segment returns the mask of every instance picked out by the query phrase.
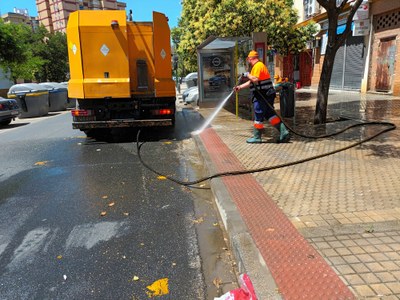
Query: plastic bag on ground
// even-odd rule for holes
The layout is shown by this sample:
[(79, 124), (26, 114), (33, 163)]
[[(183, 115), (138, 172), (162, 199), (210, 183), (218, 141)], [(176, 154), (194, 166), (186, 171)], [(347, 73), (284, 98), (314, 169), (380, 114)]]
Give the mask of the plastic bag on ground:
[(239, 282), (240, 288), (230, 291), (226, 293), (220, 297), (216, 298), (213, 299), (215, 300), (257, 300), (257, 297), (255, 293), (254, 288), (250, 279), (248, 275), (247, 274), (243, 274), (239, 276)]

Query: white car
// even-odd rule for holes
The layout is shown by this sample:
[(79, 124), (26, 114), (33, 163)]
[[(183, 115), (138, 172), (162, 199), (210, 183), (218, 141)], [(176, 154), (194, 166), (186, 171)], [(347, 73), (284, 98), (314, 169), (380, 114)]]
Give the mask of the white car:
[(197, 72), (192, 72), (194, 73), (189, 73), (183, 80), (183, 82), (185, 82), (188, 88), (189, 87), (197, 86), (198, 76)]
[(199, 96), (199, 94), (198, 87), (196, 86), (192, 88), (190, 88), (190, 92), (189, 90), (187, 97), (184, 98), (184, 102), (187, 103), (194, 103), (198, 104)]
[(198, 89), (198, 87), (196, 86), (192, 86), (194, 87), (190, 87), (183, 91), (182, 96), (183, 101), (186, 101), (184, 100), (188, 97), (189, 93), (196, 89)]

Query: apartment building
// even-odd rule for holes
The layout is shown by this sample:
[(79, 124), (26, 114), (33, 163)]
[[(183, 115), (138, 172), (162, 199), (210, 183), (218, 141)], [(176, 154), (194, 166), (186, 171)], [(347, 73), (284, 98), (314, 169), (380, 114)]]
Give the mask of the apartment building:
[(2, 20), (3, 19), (4, 23), (25, 24), (29, 26), (34, 30), (38, 27), (38, 23), (35, 17), (30, 17), (27, 9), (24, 9), (14, 8), (13, 12), (9, 12), (1, 15)]
[(69, 14), (75, 11), (80, 10), (125, 10), (126, 6), (126, 3), (113, 0), (36, 0), (36, 4), (38, 13), (38, 19), (39, 23), (44, 25), (49, 32), (66, 32), (66, 28), (68, 20)]
[[(331, 88), (343, 90), (359, 90), (363, 92), (381, 92), (400, 96), (400, 1), (386, 0), (370, 0), (363, 2), (353, 19), (352, 30), (346, 41), (339, 49), (336, 55), (331, 80)], [(321, 73), (327, 41), (328, 18), (325, 10), (318, 4), (317, 0), (295, 0), (295, 6), (299, 12), (299, 19), (298, 26), (303, 26), (312, 20), (317, 24), (319, 31), (308, 45), (306, 50), (299, 54), (285, 57), (276, 63), (275, 72), (296, 81), (303, 86), (317, 87)], [(337, 34), (341, 34), (344, 30), (351, 3), (339, 18)], [(338, 4), (342, 1), (337, 0)]]

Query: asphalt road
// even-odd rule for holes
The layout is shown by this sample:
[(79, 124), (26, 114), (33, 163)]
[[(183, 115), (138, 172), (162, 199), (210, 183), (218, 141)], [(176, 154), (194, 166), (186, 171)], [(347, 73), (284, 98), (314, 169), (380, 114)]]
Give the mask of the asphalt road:
[[(9, 127), (0, 129), (0, 299), (146, 299), (154, 297), (161, 299), (210, 299), (234, 287), (234, 275), (232, 265), (211, 199), (211, 192), (206, 189), (190, 189), (171, 182), (150, 172), (138, 160), (135, 141), (137, 132), (116, 132), (112, 140), (98, 141), (86, 138), (82, 133), (71, 129), (71, 118), (68, 112), (45, 117), (14, 122)], [(192, 180), (205, 175), (190, 134), (203, 120), (194, 110), (185, 109), (178, 113), (176, 130), (142, 131), (140, 137), (141, 141), (147, 141), (142, 147), (142, 158), (162, 173), (182, 179)]]

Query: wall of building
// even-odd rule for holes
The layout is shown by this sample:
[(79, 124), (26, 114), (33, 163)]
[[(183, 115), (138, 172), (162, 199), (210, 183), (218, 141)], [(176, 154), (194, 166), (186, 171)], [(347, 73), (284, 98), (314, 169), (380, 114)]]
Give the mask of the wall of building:
[(324, 56), (320, 54), (321, 52), (320, 48), (315, 48), (314, 50), (313, 48), (314, 64), (312, 74), (311, 83), (311, 87), (315, 88), (318, 87), (322, 70)]
[[(379, 49), (381, 43), (394, 38), (395, 42), (394, 67), (391, 85), (391, 88), (388, 92), (394, 95), (400, 95), (400, 1), (386, 0), (376, 0), (370, 2), (369, 13), (373, 21), (370, 35), (365, 37), (365, 51), (369, 54), (365, 63), (364, 79), (362, 82), (361, 90), (364, 92), (372, 91), (376, 91), (377, 73), (377, 60)], [(316, 88), (319, 83), (324, 57), (324, 55), (320, 55), (320, 48), (315, 48), (313, 51), (313, 59), (314, 64), (311, 83), (311, 87)], [(301, 0), (295, 0), (295, 3), (304, 2)], [(378, 26), (378, 19), (381, 24)], [(385, 63), (385, 58), (383, 58), (383, 63)], [(300, 17), (299, 22), (303, 21)]]
[(391, 91), (393, 95), (400, 96), (400, 2), (389, 0), (381, 0), (381, 1), (373, 3), (371, 9), (371, 14), (373, 17), (373, 32), (371, 44), (368, 77), (368, 90), (372, 91), (376, 91), (377, 71), (377, 59), (381, 42), (390, 39), (394, 39), (395, 47), (394, 67), (391, 85)]

